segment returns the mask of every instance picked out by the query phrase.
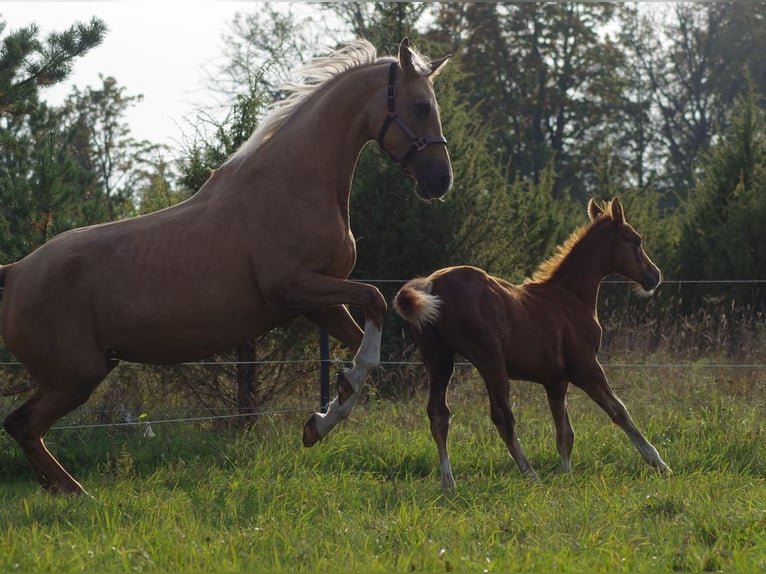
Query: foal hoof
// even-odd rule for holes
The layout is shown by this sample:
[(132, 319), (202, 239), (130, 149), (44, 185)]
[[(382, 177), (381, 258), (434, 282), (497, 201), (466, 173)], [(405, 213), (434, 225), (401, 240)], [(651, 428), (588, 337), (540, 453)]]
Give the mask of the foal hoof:
[(305, 424), (303, 431), (303, 443), (304, 447), (311, 447), (321, 440), (316, 421), (316, 414), (313, 414)]

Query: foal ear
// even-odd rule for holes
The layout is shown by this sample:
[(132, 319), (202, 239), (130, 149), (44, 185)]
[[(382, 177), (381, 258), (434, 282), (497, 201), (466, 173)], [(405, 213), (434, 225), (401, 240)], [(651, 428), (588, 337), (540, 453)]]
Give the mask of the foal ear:
[(611, 202), (610, 206), (610, 210), (612, 217), (617, 224), (621, 225), (625, 225), (625, 220), (624, 211), (620, 201), (619, 201), (618, 197), (614, 197)]
[(598, 217), (603, 214), (603, 210), (593, 198), (591, 198), (588, 203), (588, 214), (591, 221), (595, 220)]

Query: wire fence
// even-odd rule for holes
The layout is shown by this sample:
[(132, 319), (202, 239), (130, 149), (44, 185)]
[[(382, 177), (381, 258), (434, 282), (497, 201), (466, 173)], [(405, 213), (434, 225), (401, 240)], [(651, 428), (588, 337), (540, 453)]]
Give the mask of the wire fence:
[[(262, 416), (275, 416), (313, 412), (317, 406), (321, 410), (325, 408), (330, 398), (329, 369), (350, 366), (350, 361), (330, 357), (325, 334), (321, 332), (319, 350), (315, 357), (274, 360), (204, 360), (179, 363), (173, 367), (197, 367), (230, 368), (246, 365), (259, 367), (268, 366), (293, 365), (316, 366), (320, 371), (320, 398), (319, 405), (294, 406), (252, 409), (246, 413), (236, 412), (221, 415), (221, 409), (210, 410), (190, 407), (182, 407), (174, 410), (186, 415), (166, 418), (135, 420), (125, 420), (118, 422), (78, 424), (59, 424), (53, 429), (64, 430), (127, 427), (136, 426), (151, 430), (153, 425), (246, 419)], [(762, 370), (764, 379), (756, 383), (766, 394), (766, 363), (759, 361), (748, 362), (738, 361), (729, 362), (679, 361), (659, 362), (607, 361), (601, 362), (605, 369), (660, 370), (664, 369), (677, 370), (692, 369), (706, 371), (728, 369), (742, 372), (750, 371), (759, 375)], [(664, 280), (665, 284), (682, 285), (752, 285), (756, 288), (766, 284), (766, 279), (734, 280), (672, 280)], [(415, 367), (422, 364), (416, 360), (382, 360), (379, 365), (381, 369), (392, 369), (404, 367)], [(392, 279), (354, 279), (363, 282), (375, 284), (403, 284), (406, 280)], [(14, 361), (0, 361), (0, 369), (15, 369), (21, 367), (21, 363)], [(128, 369), (145, 366), (139, 363), (123, 362), (119, 367)], [(630, 281), (606, 279), (603, 284), (630, 284)], [(469, 362), (459, 361), (455, 365), (460, 368), (473, 368)], [(754, 398), (757, 402), (766, 404), (766, 396)], [(123, 416), (118, 410), (111, 410), (111, 416)]]
[[(221, 408), (178, 407), (171, 410), (177, 415), (164, 418), (149, 418), (145, 416), (136, 417), (134, 413), (126, 415), (122, 409), (88, 409), (84, 406), (78, 416), (87, 418), (95, 416), (126, 419), (119, 422), (93, 423), (62, 423), (55, 426), (50, 430), (70, 430), (103, 429), (127, 427), (137, 427), (143, 429), (145, 438), (154, 436), (153, 427), (174, 423), (188, 424), (206, 422), (245, 421), (264, 416), (269, 417), (312, 413), (323, 405), (312, 406), (272, 407), (257, 408), (246, 413), (236, 412), (221, 414)], [(766, 406), (766, 363), (642, 363), (606, 362), (602, 364), (608, 371), (612, 369), (630, 369), (637, 370), (666, 369), (674, 370), (691, 369), (698, 371), (724, 370), (728, 369), (762, 371), (763, 380), (760, 381), (761, 392), (749, 398), (748, 403)], [(421, 366), (420, 361), (382, 361), (379, 366), (385, 368), (408, 366)], [(520, 408), (522, 402), (527, 402), (534, 391), (520, 393), (516, 390), (514, 409)], [(233, 361), (225, 362), (194, 362), (187, 365), (223, 366), (237, 364)], [(336, 367), (348, 366), (350, 362), (333, 359), (329, 362)], [(473, 364), (463, 361), (457, 361), (455, 367), (473, 369)], [(246, 363), (263, 365), (282, 363), (282, 361), (252, 361)], [(320, 359), (312, 360), (284, 361), (304, 364), (309, 363), (320, 364)], [(656, 403), (665, 399), (655, 397), (645, 402)], [(124, 367), (142, 366), (136, 363), (125, 363)], [(641, 402), (634, 399), (630, 403), (634, 405)]]

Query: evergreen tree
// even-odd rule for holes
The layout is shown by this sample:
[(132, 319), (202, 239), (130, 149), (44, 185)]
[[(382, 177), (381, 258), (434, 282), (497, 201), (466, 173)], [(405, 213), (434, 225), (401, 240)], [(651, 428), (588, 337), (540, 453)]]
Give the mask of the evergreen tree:
[[(15, 117), (25, 113), (38, 102), (38, 88), (52, 85), (64, 80), (71, 71), (74, 60), (102, 42), (107, 30), (106, 25), (100, 19), (94, 18), (87, 24), (77, 23), (64, 32), (52, 32), (44, 41), (39, 38), (39, 28), (33, 25), (14, 31), (3, 38), (0, 50), (0, 119), (7, 121), (8, 116)], [(0, 21), (0, 35), (4, 31), (6, 24)]]
[(40, 102), (39, 89), (56, 83), (66, 78), (75, 59), (100, 43), (106, 31), (104, 23), (94, 18), (88, 25), (76, 24), (62, 33), (52, 33), (44, 40), (40, 40), (38, 28), (33, 25), (13, 32), (3, 37), (0, 49), (0, 230), (0, 259), (4, 261), (16, 260), (75, 222), (76, 203), (72, 201), (73, 195), (88, 177), (78, 166), (62, 135), (61, 114)]
[(751, 92), (747, 95), (738, 99), (732, 111), (729, 128), (700, 164), (700, 179), (690, 194), (683, 220), (677, 263), (679, 276), (691, 279), (761, 279), (766, 277), (766, 234), (763, 223), (766, 219), (766, 115), (759, 105), (759, 98)]

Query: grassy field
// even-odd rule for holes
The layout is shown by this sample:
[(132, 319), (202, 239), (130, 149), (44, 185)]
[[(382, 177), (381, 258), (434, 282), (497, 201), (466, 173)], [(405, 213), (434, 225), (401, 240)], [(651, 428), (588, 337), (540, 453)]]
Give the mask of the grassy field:
[(612, 369), (608, 373), (638, 424), (676, 473), (664, 480), (646, 465), (621, 431), (578, 390), (570, 391), (570, 411), (577, 436), (570, 476), (559, 471), (552, 428), (542, 389), (528, 383), (514, 384), (513, 394), (521, 439), (542, 480), (534, 484), (520, 476), (489, 419), (483, 389), (470, 371), (458, 379), (449, 397), (454, 416), (449, 445), (458, 488), (447, 493), (439, 491), (436, 450), (427, 427), (423, 395), (399, 402), (376, 400), (373, 392), (329, 438), (312, 449), (301, 447), (301, 429), (307, 413), (264, 415), (248, 431), (213, 422), (153, 424), (154, 438), (145, 438), (143, 426), (51, 431), (48, 445), (92, 494), (92, 498), (57, 498), (44, 494), (32, 480), (18, 449), (5, 432), (0, 437), (0, 571), (409, 571), (764, 571), (766, 567), (766, 414), (763, 372), (721, 371), (702, 366), (680, 372)]

